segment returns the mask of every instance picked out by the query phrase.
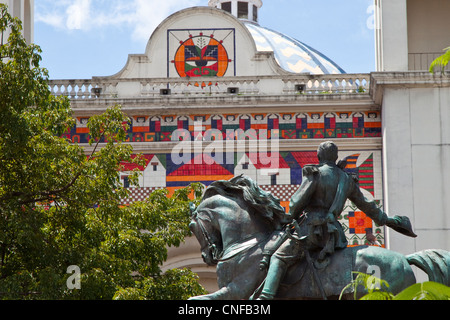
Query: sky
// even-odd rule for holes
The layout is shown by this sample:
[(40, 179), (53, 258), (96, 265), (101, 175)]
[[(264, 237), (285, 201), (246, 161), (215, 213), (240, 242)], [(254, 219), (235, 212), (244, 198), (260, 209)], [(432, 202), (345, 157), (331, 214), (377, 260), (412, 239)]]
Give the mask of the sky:
[[(50, 79), (89, 79), (95, 76), (108, 76), (118, 73), (125, 65), (129, 54), (143, 54), (148, 41), (155, 28), (168, 16), (182, 9), (195, 6), (207, 6), (209, 0), (35, 0), (35, 29), (34, 42), (43, 49), (41, 67), (48, 69)], [(263, 5), (259, 12), (259, 24), (263, 26), (285, 34), (307, 44), (329, 57), (348, 73), (368, 73), (375, 70), (375, 50), (373, 20), (374, 9), (372, 0), (263, 0)]]

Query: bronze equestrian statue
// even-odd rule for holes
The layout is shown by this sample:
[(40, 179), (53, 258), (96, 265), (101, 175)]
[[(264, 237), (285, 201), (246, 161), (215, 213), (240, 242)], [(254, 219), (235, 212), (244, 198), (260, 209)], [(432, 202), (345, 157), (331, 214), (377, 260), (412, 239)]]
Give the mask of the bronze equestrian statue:
[[(383, 248), (369, 246), (347, 247), (347, 241), (341, 225), (337, 220), (348, 199), (379, 225), (385, 225), (409, 237), (416, 237), (407, 217), (399, 216), (389, 217), (371, 201), (367, 200), (361, 192), (356, 178), (344, 171), (345, 164), (338, 161), (338, 147), (328, 140), (320, 145), (317, 153), (320, 164), (304, 166), (302, 184), (291, 199), (288, 213), (281, 207), (279, 200), (261, 189), (249, 178), (242, 176), (235, 177), (228, 181), (216, 181), (206, 189), (201, 204), (196, 208), (192, 208), (193, 217), (190, 227), (199, 241), (204, 261), (211, 266), (217, 264), (219, 291), (192, 299), (318, 299), (336, 298), (345, 286), (352, 281), (354, 271), (366, 273), (373, 266), (378, 267), (382, 279), (390, 284), (389, 290), (394, 294), (417, 282), (409, 264), (414, 264), (426, 271), (431, 279), (450, 286), (450, 253), (442, 250), (427, 250), (407, 256)], [(347, 292), (347, 297), (353, 297), (352, 292)]]

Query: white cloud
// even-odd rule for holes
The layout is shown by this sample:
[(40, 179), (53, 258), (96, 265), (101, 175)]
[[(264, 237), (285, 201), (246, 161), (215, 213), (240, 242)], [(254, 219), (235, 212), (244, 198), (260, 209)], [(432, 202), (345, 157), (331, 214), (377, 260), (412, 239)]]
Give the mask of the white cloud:
[(206, 3), (206, 0), (156, 0), (134, 0), (135, 9), (134, 16), (134, 20), (136, 23), (133, 34), (136, 39), (148, 38), (150, 34), (148, 30), (153, 30), (169, 15), (179, 10), (189, 7), (200, 5), (202, 2)]
[(207, 0), (62, 0), (58, 1), (48, 0), (41, 0), (36, 2), (36, 12), (35, 14), (36, 22), (41, 22), (56, 28), (67, 30), (71, 30), (90, 31), (94, 29), (98, 30), (113, 27), (131, 27), (133, 39), (138, 41), (147, 40), (156, 27), (168, 16), (173, 13), (184, 8), (200, 5), (206, 5)]
[(81, 29), (89, 23), (90, 10), (91, 4), (91, 0), (75, 0), (74, 3), (69, 6), (66, 11), (67, 17), (66, 25), (68, 29)]

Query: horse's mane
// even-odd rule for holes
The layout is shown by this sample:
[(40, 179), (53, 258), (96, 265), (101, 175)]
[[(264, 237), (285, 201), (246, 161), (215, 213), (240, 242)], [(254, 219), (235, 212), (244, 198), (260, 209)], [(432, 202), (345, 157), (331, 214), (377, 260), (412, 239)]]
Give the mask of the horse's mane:
[(239, 175), (229, 180), (219, 180), (212, 183), (205, 191), (202, 200), (204, 200), (215, 195), (219, 194), (226, 197), (237, 198), (242, 198), (246, 204), (248, 204), (254, 213), (259, 214), (271, 222), (276, 228), (281, 226), (285, 214), (285, 210), (280, 204), (280, 200), (275, 197), (271, 194), (263, 190), (251, 179), (243, 175)]

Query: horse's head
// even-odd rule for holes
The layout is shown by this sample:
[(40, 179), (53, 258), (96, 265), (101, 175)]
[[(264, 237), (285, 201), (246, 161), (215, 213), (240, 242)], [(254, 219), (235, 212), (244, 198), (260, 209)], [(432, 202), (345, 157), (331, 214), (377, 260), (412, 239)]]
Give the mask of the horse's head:
[(196, 208), (191, 204), (191, 215), (192, 219), (189, 225), (189, 227), (192, 232), (196, 237), (200, 244), (201, 248), (202, 257), (205, 263), (209, 265), (216, 265), (220, 257), (222, 247), (219, 235), (217, 237), (218, 231), (214, 230), (213, 226), (211, 222), (211, 217), (203, 211), (198, 212)]
[(233, 178), (228, 181), (222, 180), (213, 182), (205, 191), (201, 203), (197, 208), (191, 207), (192, 220), (189, 226), (201, 245), (202, 256), (205, 262), (210, 265), (217, 264), (223, 250), (229, 245), (248, 238), (257, 234), (269, 234), (270, 230), (278, 229), (284, 219), (285, 213), (278, 200), (258, 187), (255, 182), (247, 177), (241, 175)]

